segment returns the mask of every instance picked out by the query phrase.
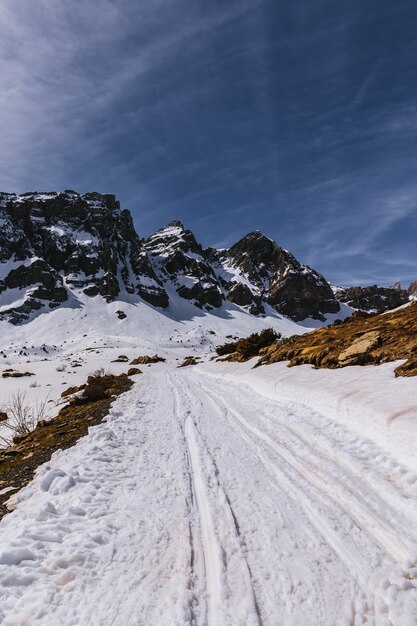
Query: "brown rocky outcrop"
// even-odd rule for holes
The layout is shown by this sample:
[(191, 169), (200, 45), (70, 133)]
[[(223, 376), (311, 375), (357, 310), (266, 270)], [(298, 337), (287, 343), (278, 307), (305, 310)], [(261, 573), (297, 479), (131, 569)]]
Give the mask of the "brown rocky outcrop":
[(130, 362), (130, 365), (141, 365), (152, 364), (160, 362), (165, 362), (164, 358), (157, 355), (150, 356), (148, 355), (143, 355), (145, 356), (140, 356), (134, 359)]
[(289, 361), (290, 366), (309, 364), (319, 367), (330, 368), (344, 367), (350, 365), (374, 365), (402, 359), (406, 361), (395, 370), (397, 376), (417, 376), (417, 303), (413, 302), (408, 305), (392, 312), (380, 314), (369, 314), (358, 312), (345, 320), (300, 336), (295, 336), (278, 341), (261, 351), (260, 365), (283, 361)]

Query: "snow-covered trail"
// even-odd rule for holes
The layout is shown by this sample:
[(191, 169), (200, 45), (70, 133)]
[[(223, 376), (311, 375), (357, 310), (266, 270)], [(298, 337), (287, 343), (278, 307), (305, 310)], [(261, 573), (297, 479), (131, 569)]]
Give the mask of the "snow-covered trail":
[(395, 463), (377, 446), (316, 413), (294, 404), (272, 402), (243, 384), (205, 375), (199, 368), (172, 369), (164, 366), (147, 371), (134, 388), (115, 403), (109, 421), (95, 428), (76, 447), (56, 455), (19, 496), (17, 509), (0, 523), (0, 624), (11, 625), (174, 625), (339, 625), (366, 624), (402, 626), (417, 624), (417, 480), (408, 469)]

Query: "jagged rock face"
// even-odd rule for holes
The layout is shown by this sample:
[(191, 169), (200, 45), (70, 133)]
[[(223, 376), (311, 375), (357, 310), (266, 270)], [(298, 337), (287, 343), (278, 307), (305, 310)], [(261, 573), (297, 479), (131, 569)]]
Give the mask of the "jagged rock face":
[(0, 222), (2, 227), (0, 237), (0, 317), (15, 323), (28, 319), (33, 311), (56, 306), (68, 299), (66, 286), (84, 291), (87, 295), (92, 296), (99, 294), (109, 301), (115, 299), (123, 290), (129, 294), (136, 294), (154, 305), (164, 307), (168, 305), (168, 297), (158, 280), (134, 228), (129, 211), (122, 211), (114, 196), (89, 193), (82, 195), (69, 190), (63, 193), (30, 193), (17, 196), (13, 194), (0, 194)]
[(145, 247), (150, 255), (153, 266), (159, 279), (168, 289), (173, 287), (178, 295), (192, 302), (199, 307), (208, 309), (220, 307), (224, 298), (214, 271), (209, 262), (206, 254), (191, 232), (185, 229), (182, 223), (178, 221), (174, 221), (158, 231), (146, 240)]
[(416, 298), (417, 296), (417, 281), (411, 283), (408, 289), (408, 292), (409, 296)]
[(401, 291), (401, 283), (397, 281), (388, 287), (388, 288), (393, 289), (399, 291)]
[(170, 304), (168, 294), (177, 295), (208, 311), (220, 307), (226, 299), (256, 315), (263, 314), (266, 303), (296, 320), (311, 316), (321, 318), (324, 313), (337, 311), (339, 307), (329, 286), (320, 274), (301, 264), (290, 254), (259, 232), (251, 233), (227, 250), (203, 249), (190, 231), (177, 221), (161, 229), (145, 241), (141, 241), (135, 231), (130, 213), (122, 209), (114, 196), (95, 193), (80, 194), (69, 190), (61, 193), (0, 194), (0, 318), (16, 323), (30, 319), (35, 314), (63, 304), (79, 292), (91, 297), (100, 295), (107, 300), (140, 297), (152, 305), (165, 308)]
[(337, 312), (340, 308), (329, 285), (321, 275), (300, 263), (289, 253), (258, 231), (249, 234), (227, 250), (218, 251), (213, 249), (204, 250), (190, 231), (185, 229), (181, 222), (175, 221), (151, 236), (145, 244), (158, 277), (168, 291), (173, 286), (177, 294), (202, 308), (220, 307), (224, 299), (244, 307), (252, 314), (263, 314), (265, 302), (271, 304), (276, 310), (298, 321), (310, 316), (322, 319), (324, 313)]
[[(30, 319), (35, 314), (68, 303), (81, 292), (90, 297), (100, 295), (108, 301), (127, 298), (133, 301), (140, 298), (155, 306), (165, 308), (170, 304), (169, 296), (178, 296), (209, 312), (228, 301), (255, 315), (263, 314), (267, 305), (297, 321), (309, 317), (323, 319), (325, 314), (340, 310), (339, 300), (360, 309), (377, 311), (398, 306), (407, 301), (408, 293), (397, 285), (392, 288), (356, 287), (333, 291), (321, 274), (297, 261), (294, 256), (258, 231), (248, 234), (227, 250), (203, 249), (190, 231), (176, 220), (144, 241), (140, 240), (134, 228), (130, 212), (121, 209), (114, 196), (95, 193), (81, 194), (68, 190), (62, 193), (0, 194), (0, 318), (16, 323)], [(417, 295), (417, 283), (410, 286), (409, 294)]]
[(246, 236), (228, 250), (218, 253), (211, 251), (212, 257), (216, 257), (221, 270), (219, 277), (230, 301), (243, 305), (250, 305), (252, 314), (263, 312), (263, 303), (267, 302), (280, 312), (296, 320), (301, 320), (307, 317), (323, 318), (323, 314), (338, 312), (340, 307), (334, 296), (330, 286), (319, 273), (306, 266), (302, 265), (288, 252), (258, 231), (256, 231)]
[(409, 301), (409, 295), (407, 291), (396, 287), (389, 288), (379, 287), (375, 285), (363, 287), (356, 286), (344, 288), (337, 288), (335, 291), (335, 297), (340, 301), (356, 309), (367, 311), (381, 312), (387, 309), (395, 308)]
[(2, 293), (12, 293), (17, 291), (24, 292), (24, 296), (22, 302), (11, 308), (9, 318), (12, 323), (16, 324), (28, 318), (32, 312), (42, 308), (44, 301), (48, 303), (49, 308), (55, 308), (68, 299), (67, 291), (64, 286), (62, 277), (49, 266), (45, 261), (38, 259), (27, 265), (19, 265), (16, 269), (12, 269), (3, 280), (0, 280), (0, 298)]

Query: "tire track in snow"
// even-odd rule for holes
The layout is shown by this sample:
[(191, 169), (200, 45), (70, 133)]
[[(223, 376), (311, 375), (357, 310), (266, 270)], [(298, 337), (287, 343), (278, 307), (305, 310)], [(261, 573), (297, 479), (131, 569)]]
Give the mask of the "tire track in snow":
[(207, 599), (207, 622), (209, 626), (216, 626), (222, 602), (222, 570), (220, 556), (221, 552), (212, 521), (209, 501), (199, 460), (199, 450), (194, 430), (192, 419), (189, 414), (185, 417), (184, 430), (190, 460), (195, 498), (199, 516), (205, 572)]
[[(244, 429), (254, 435), (284, 460), (302, 477), (342, 509), (344, 513), (352, 517), (355, 522), (374, 542), (378, 546), (384, 549), (385, 553), (395, 561), (402, 561), (408, 559), (417, 549), (415, 544), (399, 537), (397, 533), (381, 520), (372, 515), (368, 508), (364, 507), (352, 493), (346, 493), (340, 485), (324, 476), (317, 466), (313, 468), (306, 463), (293, 451), (288, 448), (287, 441), (278, 443), (250, 423), (224, 400), (224, 405), (229, 413), (237, 420)], [(204, 391), (215, 401), (219, 402), (208, 388)]]
[[(250, 569), (243, 551), (238, 522), (232, 509), (230, 501), (219, 480), (216, 464), (206, 448), (195, 421), (202, 413), (202, 406), (189, 386), (172, 374), (167, 374), (167, 379), (175, 398), (175, 412), (177, 419), (181, 422), (187, 451), (192, 500), (197, 509), (201, 548), (198, 552), (203, 563), (207, 604), (206, 623), (210, 626), (218, 626), (222, 624), (230, 624), (246, 626), (263, 626), (256, 597), (252, 584)], [(230, 550), (238, 560), (240, 566), (230, 582), (228, 569), (230, 564), (229, 555)], [(245, 591), (244, 598), (237, 601), (233, 598), (233, 587), (239, 587)], [(228, 537), (225, 544), (219, 536), (219, 520)], [(196, 576), (201, 575), (201, 568), (196, 568)], [(214, 509), (222, 515), (215, 518)], [(196, 533), (192, 531), (192, 536), (195, 540)], [(179, 387), (182, 391), (181, 397), (178, 391)], [(199, 585), (194, 580), (193, 585)], [(231, 615), (235, 616), (231, 622)]]
[[(353, 605), (353, 623), (364, 623), (360, 620), (383, 619), (383, 615), (390, 615), (389, 607), (399, 588), (410, 589), (415, 588), (407, 581), (414, 578), (416, 544), (412, 523), (402, 531), (391, 525), (389, 501), (384, 509), (377, 505), (375, 511), (372, 506), (372, 489), (370, 493), (370, 509), (362, 498), (356, 498), (354, 491), (344, 489), (331, 473), (324, 474), (317, 465), (310, 465), (304, 461), (299, 449), (289, 447), (289, 441), (280, 439), (276, 441), (251, 424), (226, 400), (221, 392), (214, 394), (212, 390), (203, 385), (200, 379), (200, 388), (223, 413), (225, 417), (239, 425), (240, 434), (254, 449), (266, 467), (277, 476), (279, 485), (285, 484), (288, 492), (293, 494), (301, 503), (307, 516), (328, 544), (346, 565), (360, 583), (363, 590), (367, 596), (367, 602), (359, 601), (359, 614), (356, 610), (356, 601)], [(361, 544), (372, 554), (381, 549), (393, 562), (390, 567), (386, 564), (373, 570), (371, 565), (359, 544), (355, 545), (349, 532), (339, 526), (339, 521), (334, 525), (334, 513), (338, 511), (340, 521), (351, 519), (362, 535)], [(333, 504), (338, 508), (324, 510), (314, 495), (316, 491), (320, 498)], [(280, 459), (279, 465), (266, 454), (267, 449)], [(251, 404), (243, 402), (244, 388), (238, 398), (243, 408)], [(306, 492), (305, 487), (310, 485), (311, 491)], [(366, 536), (368, 544), (363, 545), (363, 540)], [(288, 474), (286, 466), (294, 470)], [(321, 458), (321, 449), (316, 452)], [(248, 409), (241, 411), (245, 415)], [(394, 619), (393, 624), (400, 623)], [(381, 517), (376, 517), (378, 511)], [(382, 506), (386, 502), (381, 500)]]
[[(368, 603), (359, 603), (358, 613), (353, 605), (353, 623), (364, 623), (360, 620), (378, 619), (377, 614), (388, 612), (389, 603), (387, 578), (382, 578), (378, 576), (373, 576), (373, 572), (369, 569), (361, 567), (365, 559), (363, 552), (350, 541), (347, 545), (339, 528), (335, 528), (330, 518), (318, 508), (310, 494), (306, 495), (305, 491), (297, 486), (282, 470), (275, 462), (271, 460), (247, 433), (255, 434), (285, 461), (287, 456), (279, 454), (278, 446), (271, 440), (273, 445), (269, 446), (269, 438), (248, 423), (234, 410), (210, 391), (205, 388), (205, 393), (210, 397), (213, 403), (219, 407), (223, 405), (226, 411), (233, 414), (233, 419), (243, 426), (244, 430), (241, 434), (246, 441), (256, 449), (257, 454), (267, 468), (277, 476), (280, 486), (285, 485), (288, 492), (293, 494), (302, 505), (305, 513), (311, 522), (327, 543), (355, 576), (364, 591), (368, 590)], [(300, 472), (301, 477), (305, 479), (305, 473)]]
[[(265, 612), (267, 607), (263, 606), (262, 611), (258, 601), (252, 572), (251, 561), (251, 556), (255, 557), (255, 566), (259, 549), (259, 541), (266, 539), (263, 535), (265, 529), (262, 525), (264, 519), (262, 515), (262, 524), (256, 529), (255, 550), (252, 545), (253, 556), (250, 552), (244, 557), (251, 582), (254, 598), (254, 602), (259, 621), (259, 624), (263, 624), (261, 614)], [(219, 397), (204, 390), (199, 383), (193, 385), (193, 393), (195, 397), (201, 397), (201, 403), (207, 405), (207, 399), (223, 422), (226, 410)], [(281, 507), (279, 501), (276, 504), (275, 512), (280, 518), (285, 519), (284, 525), (291, 535), (291, 544), (296, 545), (299, 539), (297, 535), (292, 533), (294, 509), (287, 510)], [(315, 604), (316, 617), (320, 625), (326, 623), (326, 618), (324, 608), (325, 603), (322, 590), (319, 581), (308, 581), (314, 586), (314, 590), (318, 601)], [(226, 491), (222, 488), (232, 516), (236, 531), (236, 535), (239, 537), (242, 547), (246, 551), (247, 540), (241, 533), (240, 524), (236, 516), (230, 499)], [(286, 583), (278, 592), (280, 586), (276, 587), (275, 592), (280, 596), (280, 600), (284, 605), (288, 605), (288, 578), (291, 578), (290, 573), (286, 571), (285, 575)], [(248, 445), (249, 451), (254, 449), (253, 441), (244, 434), (243, 435), (241, 427), (237, 430), (233, 427), (232, 434), (233, 441), (237, 437), (241, 437)], [(273, 576), (274, 566), (269, 570), (266, 578), (269, 588), (273, 589)], [(293, 492), (291, 483), (282, 475), (283, 481), (287, 486), (287, 493)], [(216, 477), (220, 475), (215, 460), (208, 450), (207, 450), (216, 472)], [(265, 619), (265, 623), (271, 623), (271, 614), (270, 609), (266, 614)], [(267, 479), (275, 490), (278, 486), (278, 482)], [(263, 466), (267, 465), (270, 461), (265, 455), (262, 460)], [(265, 594), (266, 588), (262, 584), (259, 590), (261, 595)], [(259, 459), (259, 451), (256, 446), (255, 451), (254, 458)], [(272, 623), (286, 624), (286, 621), (279, 620)], [(277, 474), (277, 468), (273, 466), (273, 476)], [(256, 581), (258, 586), (262, 581)], [(274, 583), (280, 585), (277, 579)], [(276, 604), (273, 611), (277, 610)], [(360, 555), (358, 552), (358, 557), (360, 560)], [(277, 602), (275, 594), (275, 604)]]

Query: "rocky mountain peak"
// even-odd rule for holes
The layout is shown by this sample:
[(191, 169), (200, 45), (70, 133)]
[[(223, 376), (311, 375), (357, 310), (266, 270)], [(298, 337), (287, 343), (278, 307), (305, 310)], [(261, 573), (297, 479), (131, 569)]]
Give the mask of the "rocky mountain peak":
[(181, 221), (176, 220), (168, 224), (151, 235), (144, 243), (145, 247), (152, 255), (165, 257), (178, 251), (186, 253), (202, 254), (202, 248), (195, 238), (192, 232), (185, 228)]
[[(145, 240), (138, 238), (129, 211), (123, 210), (114, 195), (91, 192), (83, 194), (68, 189), (62, 192), (30, 192), (23, 194), (0, 193), (0, 318), (17, 323), (30, 319), (37, 313), (75, 302), (78, 298), (101, 296), (108, 301), (116, 299), (143, 300), (157, 307), (168, 308), (170, 300), (180, 297), (199, 307), (210, 311), (223, 305), (243, 307), (249, 314), (262, 315), (268, 306), (298, 321), (310, 316), (321, 319), (328, 313), (336, 313), (340, 306), (330, 286), (321, 274), (300, 262), (289, 252), (258, 230), (249, 233), (227, 249), (204, 249), (189, 229), (179, 220), (172, 221)], [(404, 296), (397, 286), (393, 290), (398, 298)], [(340, 299), (351, 297), (341, 294)]]
[(150, 256), (154, 268), (161, 283), (165, 285), (167, 289), (174, 288), (177, 295), (190, 301), (200, 308), (204, 307), (209, 310), (222, 304), (223, 295), (215, 274), (208, 260), (207, 255), (190, 230), (186, 229), (180, 221), (174, 221), (152, 235), (146, 240), (144, 245)]
[(19, 195), (11, 194), (0, 194), (0, 221), (2, 228), (0, 235), (0, 316), (15, 323), (30, 319), (34, 313), (61, 305), (69, 299), (70, 292), (78, 290), (89, 296), (102, 295), (108, 302), (123, 293), (139, 295), (153, 304), (167, 307), (168, 299), (156, 276), (134, 228), (130, 212), (121, 210), (114, 195), (104, 195), (94, 192), (81, 195), (71, 190), (63, 192), (31, 192)]
[(410, 297), (411, 296), (415, 298), (417, 297), (417, 281), (411, 283), (408, 289), (408, 293)]
[(282, 313), (298, 321), (309, 316), (323, 318), (324, 314), (337, 312), (340, 308), (334, 297), (330, 286), (321, 274), (298, 262), (292, 254), (282, 248), (275, 242), (258, 230), (248, 234), (227, 250), (222, 252), (218, 258), (223, 268), (222, 278), (230, 300), (237, 304), (249, 306), (249, 310), (255, 314), (263, 311), (266, 302)]

